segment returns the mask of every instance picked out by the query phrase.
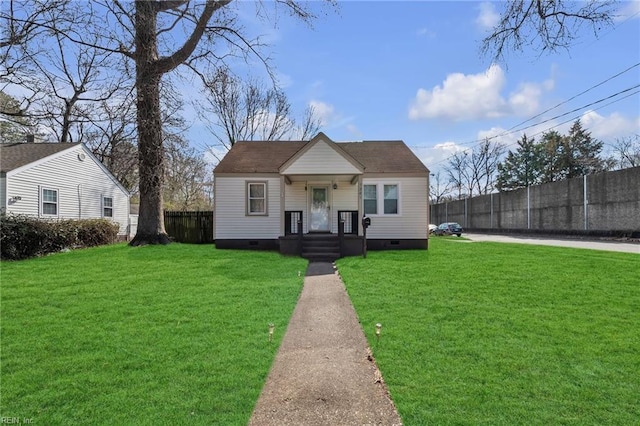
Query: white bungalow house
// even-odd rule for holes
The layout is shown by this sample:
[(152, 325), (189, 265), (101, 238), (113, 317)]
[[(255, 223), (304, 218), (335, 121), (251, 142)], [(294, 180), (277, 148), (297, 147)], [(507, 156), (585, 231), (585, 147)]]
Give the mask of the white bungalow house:
[[(366, 249), (372, 250), (381, 249), (428, 248), (428, 205), (429, 171), (424, 165), (402, 141), (333, 142), (322, 132), (309, 141), (258, 141), (236, 142), (214, 170), (214, 237), (217, 248), (241, 248), (278, 249), (285, 254), (298, 254), (311, 259), (334, 259), (342, 256), (363, 254), (366, 232)], [(365, 229), (362, 222), (366, 216), (371, 224)]]
[(124, 237), (129, 236), (129, 193), (83, 143), (12, 143), (0, 145), (0, 209), (9, 213), (27, 215), (45, 219), (79, 219), (106, 218), (119, 224), (119, 236)]

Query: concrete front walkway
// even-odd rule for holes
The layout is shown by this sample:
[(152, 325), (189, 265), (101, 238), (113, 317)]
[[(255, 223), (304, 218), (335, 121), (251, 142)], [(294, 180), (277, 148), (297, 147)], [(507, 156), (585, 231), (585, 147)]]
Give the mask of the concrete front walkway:
[(400, 425), (401, 421), (382, 381), (379, 371), (369, 356), (368, 347), (363, 331), (339, 275), (335, 272), (331, 263), (311, 263), (307, 271), (302, 292), (265, 385), (250, 420), (249, 425)]

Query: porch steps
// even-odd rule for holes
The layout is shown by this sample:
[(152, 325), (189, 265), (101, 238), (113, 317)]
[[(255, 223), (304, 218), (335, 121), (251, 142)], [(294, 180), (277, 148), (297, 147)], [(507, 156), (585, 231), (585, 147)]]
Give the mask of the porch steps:
[(303, 236), (302, 249), (302, 257), (310, 260), (311, 261), (334, 261), (340, 257), (340, 248), (338, 236), (334, 234), (308, 234)]

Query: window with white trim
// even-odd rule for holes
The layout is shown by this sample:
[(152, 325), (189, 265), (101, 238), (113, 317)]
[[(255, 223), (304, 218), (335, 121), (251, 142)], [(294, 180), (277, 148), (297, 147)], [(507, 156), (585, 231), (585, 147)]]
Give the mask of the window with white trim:
[(394, 184), (388, 185), (386, 184), (383, 186), (384, 190), (384, 214), (398, 214), (398, 185)]
[(246, 211), (247, 215), (267, 215), (267, 182), (247, 182), (246, 192), (247, 196), (246, 207)]
[(42, 188), (41, 193), (41, 214), (49, 216), (58, 216), (58, 191), (54, 189)]
[(377, 214), (378, 211), (377, 206), (377, 185), (363, 185), (363, 195), (364, 213), (365, 215), (372, 214)]
[(113, 199), (114, 198), (110, 197), (103, 196), (102, 202), (103, 210), (103, 217), (109, 217), (109, 218), (113, 217)]
[(398, 215), (400, 212), (400, 193), (399, 184), (365, 184), (363, 187), (363, 207), (365, 215)]

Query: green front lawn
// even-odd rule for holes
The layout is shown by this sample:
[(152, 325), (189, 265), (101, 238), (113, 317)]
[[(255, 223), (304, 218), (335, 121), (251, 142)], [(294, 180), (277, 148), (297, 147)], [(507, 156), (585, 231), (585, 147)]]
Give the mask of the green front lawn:
[[(134, 248), (121, 244), (52, 255), (39, 259), (1, 263), (1, 389), (0, 416), (32, 419), (34, 424), (201, 424), (242, 425), (247, 423), (266, 378), (278, 346), (301, 290), (306, 261), (269, 252), (217, 250), (211, 246), (175, 244)], [(268, 343), (268, 325), (271, 321), (276, 324), (274, 343)]]
[[(210, 246), (172, 244), (167, 247), (131, 247), (120, 245), (75, 251), (21, 262), (2, 262), (0, 274), (1, 416), (33, 419), (33, 424), (247, 424), (301, 289), (306, 260), (266, 252), (217, 250)], [(439, 424), (636, 424), (640, 414), (640, 259), (638, 255), (572, 249), (490, 243), (469, 243), (455, 237), (430, 239), (430, 251), (369, 252), (367, 259), (356, 257), (339, 260), (339, 269), (392, 395), (406, 425)], [(269, 344), (267, 331), (270, 321), (276, 324), (275, 342)], [(374, 324), (383, 323), (381, 340), (376, 342)]]
[[(443, 424), (531, 425), (535, 424), (624, 425), (638, 424), (640, 417), (640, 255), (526, 245), (467, 242), (454, 238), (431, 238), (429, 251), (369, 252), (367, 259), (356, 257), (339, 260), (338, 267), (392, 396), (406, 425)], [(383, 324), (380, 342), (375, 340), (375, 325), (379, 322)]]

